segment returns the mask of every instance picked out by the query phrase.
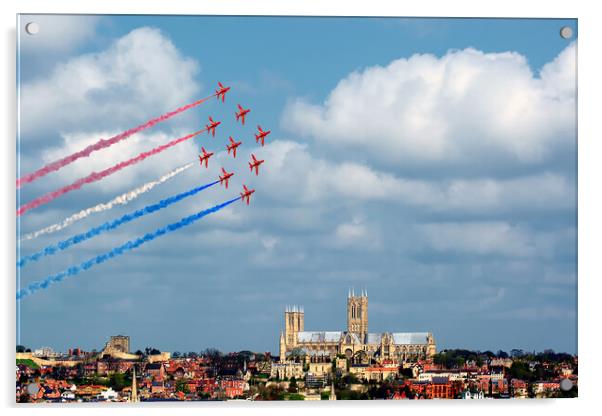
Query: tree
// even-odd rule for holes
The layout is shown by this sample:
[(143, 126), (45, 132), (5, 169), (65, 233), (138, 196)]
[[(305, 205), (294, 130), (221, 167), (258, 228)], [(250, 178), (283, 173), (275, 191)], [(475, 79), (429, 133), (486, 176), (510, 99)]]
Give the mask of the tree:
[(498, 358), (503, 358), (501, 359), (509, 358), (509, 357), (508, 353), (502, 350), (499, 350), (496, 355), (497, 355)]
[(306, 354), (304, 349), (300, 347), (295, 347), (297, 348), (292, 349), (288, 356), (288, 358), (293, 360), (296, 362), (300, 362), (301, 359), (305, 357)]
[(290, 380), (288, 390), (289, 393), (297, 393), (298, 391), (298, 387), (296, 379), (297, 378), (293, 376)]
[(17, 345), (16, 348), (16, 352), (19, 353), (24, 353), (26, 351), (26, 347), (22, 345)]
[(489, 359), (493, 358), (494, 356), (495, 358), (495, 354), (491, 351), (488, 350), (482, 353), (482, 354), (486, 356)]
[(521, 349), (512, 349), (510, 352), (511, 357), (516, 358), (522, 357), (526, 353)]
[(161, 354), (161, 351), (159, 349), (152, 347), (146, 347), (145, 350), (145, 355), (148, 356), (153, 355), (157, 355)]
[(115, 390), (120, 391), (125, 387), (129, 385), (128, 381), (126, 379), (126, 375), (123, 373), (113, 373), (109, 378), (109, 386)]
[(208, 348), (203, 351), (202, 355), (210, 359), (214, 362), (218, 361), (223, 357), (223, 353), (219, 350), (215, 348)]
[(19, 396), (18, 401), (20, 403), (27, 403), (30, 401), (30, 397), (28, 393), (26, 392)]
[(530, 369), (528, 363), (521, 361), (513, 361), (513, 362), (510, 368), (510, 374), (512, 378), (520, 379), (527, 381), (531, 381), (534, 379), (533, 374)]
[(180, 391), (184, 393), (184, 394), (188, 394), (189, 392), (188, 386), (186, 381), (182, 379), (176, 381), (176, 391)]
[(178, 351), (174, 351), (172, 355), (173, 358), (179, 358), (181, 357), (181, 353)]
[(359, 383), (359, 381), (356, 375), (351, 373), (346, 375), (342, 378), (342, 382), (347, 385), (351, 384), (355, 384)]
[(246, 350), (242, 350), (244, 351), (240, 351), (238, 354), (241, 358), (249, 360), (255, 356), (255, 355), (252, 351)]
[(259, 391), (260, 397), (264, 400), (278, 400), (284, 392), (283, 392), (282, 388), (277, 385), (272, 385), (268, 387), (260, 387)]

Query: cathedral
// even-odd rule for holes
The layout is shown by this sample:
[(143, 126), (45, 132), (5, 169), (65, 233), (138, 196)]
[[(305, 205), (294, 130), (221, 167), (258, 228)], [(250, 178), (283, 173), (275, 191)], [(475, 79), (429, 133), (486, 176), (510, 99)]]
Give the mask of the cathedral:
[(430, 358), (436, 353), (436, 347), (433, 335), (429, 332), (393, 332), (371, 333), (368, 329), (368, 298), (366, 290), (358, 296), (350, 289), (347, 299), (347, 331), (305, 331), (304, 324), (304, 311), (302, 307), (287, 307), (285, 311), (285, 331), (280, 333), (280, 361), (284, 362), (291, 352), (311, 357), (327, 357), (332, 359), (338, 354), (343, 354), (354, 363), (365, 364), (372, 362), (377, 362), (381, 363), (387, 360), (401, 362), (411, 360)]

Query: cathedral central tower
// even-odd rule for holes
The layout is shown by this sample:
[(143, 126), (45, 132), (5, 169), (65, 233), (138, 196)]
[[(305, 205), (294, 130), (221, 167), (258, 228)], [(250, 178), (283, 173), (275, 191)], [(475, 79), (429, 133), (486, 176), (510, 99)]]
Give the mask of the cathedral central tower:
[(347, 331), (357, 335), (362, 343), (366, 341), (368, 330), (368, 300), (367, 291), (362, 290), (361, 295), (356, 297), (353, 289), (350, 289), (347, 302)]
[(295, 347), (297, 343), (297, 333), (304, 331), (304, 312), (303, 307), (295, 306), (287, 307), (285, 311), (285, 340), (287, 347)]

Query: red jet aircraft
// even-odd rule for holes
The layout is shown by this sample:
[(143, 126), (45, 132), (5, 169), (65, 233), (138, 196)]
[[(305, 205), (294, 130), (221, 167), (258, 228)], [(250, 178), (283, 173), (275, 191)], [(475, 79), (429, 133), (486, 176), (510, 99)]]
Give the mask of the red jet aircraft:
[(222, 167), (221, 171), (222, 169), (223, 176), (220, 175), (219, 177), (220, 183), (220, 185), (225, 182), (225, 187), (227, 190), (229, 182), (229, 178), (233, 176), (235, 172), (231, 172), (229, 173)]
[(252, 110), (248, 109), (244, 109), (239, 103), (238, 106), (239, 111), (235, 113), (236, 118), (237, 122), (240, 118), (243, 126), (245, 123), (245, 116)]
[(255, 134), (256, 143), (258, 143), (260, 139), (261, 141), (261, 145), (264, 146), (264, 141), (266, 136), (271, 133), (271, 130), (265, 131), (262, 130), (261, 126), (257, 125), (258, 130), (258, 134)]
[(258, 171), (259, 167), (263, 162), (264, 164), (264, 160), (257, 160), (254, 154), (251, 154), (252, 160), (252, 162), (249, 162), (249, 164), (251, 172), (252, 172), (254, 168), (256, 171), (256, 176), (258, 175)]
[(220, 125), (222, 123), (219, 121), (214, 121), (210, 115), (209, 118), (209, 124), (206, 125), (206, 129), (210, 135), (211, 133), (214, 138), (215, 136), (215, 131), (216, 127)]
[(201, 167), (202, 167), (203, 163), (204, 161), (205, 163), (206, 168), (208, 168), (208, 161), (210, 157), (215, 153), (211, 152), (206, 152), (206, 151), (203, 146), (201, 149), (202, 150), (202, 154), (203, 155), (199, 154), (199, 159)]
[(225, 101), (225, 97), (226, 93), (230, 90), (231, 87), (226, 87), (220, 82), (218, 82), (218, 84), (219, 88), (215, 91), (218, 101), (219, 100), (221, 95), (222, 101), (223, 102)]
[(244, 191), (240, 193), (243, 203), (246, 197), (247, 203), (248, 206), (250, 202), (250, 196), (256, 191), (253, 189), (249, 190), (246, 186), (247, 185), (243, 185)]
[(233, 151), (233, 156), (235, 159), (236, 155), (237, 147), (238, 147), (242, 144), (241, 140), (240, 142), (235, 142), (233, 138), (230, 135), (229, 139), (231, 144), (227, 145), (227, 151), (229, 155), (231, 150)]

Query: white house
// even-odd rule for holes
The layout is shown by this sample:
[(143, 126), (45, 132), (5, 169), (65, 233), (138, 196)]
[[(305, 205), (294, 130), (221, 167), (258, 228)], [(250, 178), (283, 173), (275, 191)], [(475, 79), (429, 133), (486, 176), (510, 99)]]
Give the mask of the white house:
[(61, 399), (66, 400), (75, 400), (75, 394), (74, 392), (70, 390), (67, 390), (61, 393)]
[(484, 391), (480, 390), (473, 392), (469, 391), (471, 390), (467, 390), (463, 392), (462, 393), (462, 399), (468, 400), (475, 399), (484, 399)]
[(111, 401), (119, 399), (117, 398), (119, 397), (117, 392), (116, 392), (111, 388), (108, 389), (104, 391), (99, 394), (99, 398), (101, 398), (107, 401)]

